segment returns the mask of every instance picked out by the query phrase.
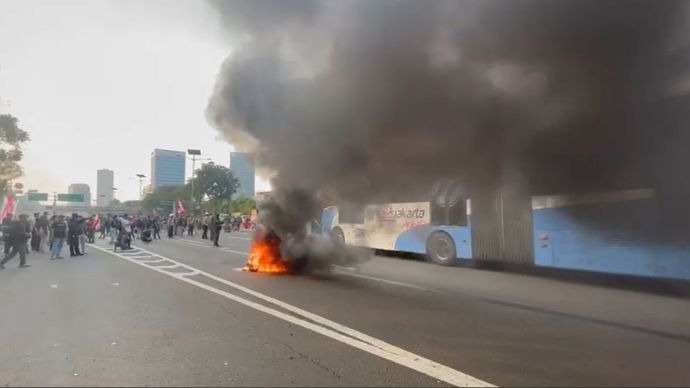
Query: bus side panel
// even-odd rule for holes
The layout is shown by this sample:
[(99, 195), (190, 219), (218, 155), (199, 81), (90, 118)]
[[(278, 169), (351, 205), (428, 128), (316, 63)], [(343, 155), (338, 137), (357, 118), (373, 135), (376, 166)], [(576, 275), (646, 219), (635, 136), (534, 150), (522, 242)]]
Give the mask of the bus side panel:
[(471, 238), (471, 231), (470, 227), (458, 226), (431, 225), (426, 224), (415, 227), (404, 232), (399, 235), (395, 242), (394, 250), (403, 252), (407, 252), (421, 254), (426, 254), (426, 243), (429, 236), (436, 231), (441, 231), (447, 233), (454, 241), (456, 248), (456, 254), (458, 258), (467, 259), (472, 259)]
[[(679, 246), (662, 244), (660, 238), (658, 213), (653, 199), (604, 203), (537, 209), (533, 211), (535, 264), (541, 266), (622, 274), (659, 277), (690, 279), (690, 248)], [(597, 218), (607, 218), (606, 228), (598, 226)]]
[(326, 207), (322, 212), (321, 219), (321, 223), (322, 233), (327, 234), (338, 224), (338, 208), (334, 206)]

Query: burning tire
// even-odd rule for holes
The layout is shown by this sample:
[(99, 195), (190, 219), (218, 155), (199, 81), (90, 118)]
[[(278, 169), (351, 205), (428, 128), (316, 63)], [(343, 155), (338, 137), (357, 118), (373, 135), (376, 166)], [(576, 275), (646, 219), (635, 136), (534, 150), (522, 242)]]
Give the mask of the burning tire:
[(427, 254), (428, 258), (433, 262), (437, 264), (446, 266), (454, 264), (457, 260), (455, 242), (446, 232), (435, 232), (428, 238), (426, 246)]

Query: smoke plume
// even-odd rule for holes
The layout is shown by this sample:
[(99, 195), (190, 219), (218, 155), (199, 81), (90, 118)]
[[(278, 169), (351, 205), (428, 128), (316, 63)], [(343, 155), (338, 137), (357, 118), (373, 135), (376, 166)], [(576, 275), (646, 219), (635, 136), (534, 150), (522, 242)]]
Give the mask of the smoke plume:
[(207, 111), (208, 119), (236, 148), (255, 152), (258, 167), (270, 173), (276, 192), (293, 188), (336, 195), (339, 200), (360, 204), (429, 192), (428, 187), (440, 178), (455, 177), (470, 187), (492, 186), (510, 178), (526, 182), (532, 194), (653, 187), (676, 192), (690, 189), (690, 180), (683, 167), (690, 162), (688, 123), (690, 91), (688, 1), (608, 0), (446, 0), (314, 0), (213, 1), (238, 48), (223, 64)]

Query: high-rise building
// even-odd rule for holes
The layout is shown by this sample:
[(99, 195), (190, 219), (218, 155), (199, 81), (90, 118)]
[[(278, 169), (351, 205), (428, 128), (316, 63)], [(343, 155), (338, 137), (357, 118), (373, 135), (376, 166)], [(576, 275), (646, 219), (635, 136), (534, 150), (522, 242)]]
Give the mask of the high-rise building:
[(155, 149), (151, 155), (151, 186), (154, 190), (161, 187), (170, 186), (183, 186), (185, 183), (185, 167), (186, 155), (184, 152), (159, 149)]
[(68, 194), (82, 194), (84, 199), (82, 203), (83, 205), (90, 206), (91, 204), (91, 197), (90, 186), (87, 184), (79, 183), (75, 183), (68, 186)]
[(96, 202), (98, 207), (104, 207), (109, 206), (114, 199), (114, 171), (107, 169), (98, 169), (97, 172), (97, 195)]
[(253, 197), (255, 192), (255, 171), (253, 161), (254, 155), (250, 153), (232, 152), (230, 154), (230, 168), (234, 173), (236, 177), (239, 181), (240, 185), (235, 197)]

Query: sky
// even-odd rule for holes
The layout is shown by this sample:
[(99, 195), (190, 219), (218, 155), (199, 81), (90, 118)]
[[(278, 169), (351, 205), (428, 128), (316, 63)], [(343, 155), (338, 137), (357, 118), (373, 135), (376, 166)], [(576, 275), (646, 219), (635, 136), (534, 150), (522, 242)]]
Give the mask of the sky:
[[(116, 198), (123, 200), (138, 199), (139, 183), (134, 174), (150, 175), (150, 155), (154, 148), (180, 150), (201, 149), (203, 158), (211, 158), (215, 163), (228, 166), (231, 148), (206, 121), (204, 112), (222, 61), (232, 52), (232, 48), (214, 12), (204, 0), (151, 0), (129, 1), (106, 0), (0, 0), (0, 113), (9, 113), (20, 119), (20, 126), (30, 134), (31, 140), (24, 148), (24, 177), (18, 179), (27, 189), (36, 189), (40, 192), (66, 192), (70, 183), (90, 184), (93, 199), (96, 191), (96, 171), (105, 167), (115, 171)], [(267, 182), (257, 181), (257, 190), (267, 189)], [(191, 176), (191, 161), (187, 161), (187, 177)]]

